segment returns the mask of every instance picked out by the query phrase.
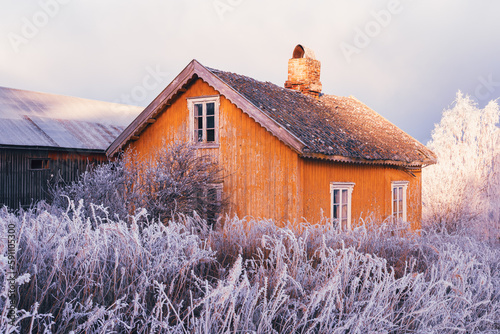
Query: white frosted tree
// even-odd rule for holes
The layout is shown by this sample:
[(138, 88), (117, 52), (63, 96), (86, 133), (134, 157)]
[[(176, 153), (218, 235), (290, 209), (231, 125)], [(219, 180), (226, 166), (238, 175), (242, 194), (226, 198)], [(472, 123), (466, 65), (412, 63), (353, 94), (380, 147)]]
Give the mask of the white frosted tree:
[(431, 140), (427, 146), (437, 154), (438, 163), (424, 169), (423, 180), (423, 221), (424, 225), (452, 232), (465, 228), (478, 227), (480, 232), (485, 232), (493, 228), (498, 229), (500, 218), (500, 130), (498, 125), (500, 117), (500, 110), (496, 101), (490, 101), (485, 108), (480, 109), (472, 99), (458, 92), (452, 108), (444, 111), (440, 123), (435, 126)]

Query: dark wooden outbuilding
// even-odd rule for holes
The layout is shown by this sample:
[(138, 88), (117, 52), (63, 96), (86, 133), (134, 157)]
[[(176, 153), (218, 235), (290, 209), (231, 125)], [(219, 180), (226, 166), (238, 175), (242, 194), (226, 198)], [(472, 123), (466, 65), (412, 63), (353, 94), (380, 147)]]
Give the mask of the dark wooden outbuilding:
[(65, 96), (0, 87), (0, 206), (5, 205), (12, 208), (26, 207), (39, 200), (46, 198), (49, 183), (61, 178), (66, 182), (71, 182), (91, 164), (107, 161), (105, 151), (108, 146), (138, 114), (143, 109), (138, 107)]

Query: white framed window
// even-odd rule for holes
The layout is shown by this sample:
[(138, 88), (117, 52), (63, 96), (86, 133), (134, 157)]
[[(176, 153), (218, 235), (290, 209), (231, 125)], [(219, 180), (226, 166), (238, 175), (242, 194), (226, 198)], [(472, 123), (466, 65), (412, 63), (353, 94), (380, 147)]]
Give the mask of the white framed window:
[(222, 204), (223, 188), (223, 183), (218, 183), (216, 184), (209, 184), (203, 192), (204, 201), (201, 202), (202, 208), (203, 218), (207, 220), (208, 223), (213, 224), (217, 221), (220, 216), (220, 209)]
[(197, 145), (208, 147), (218, 147), (219, 141), (219, 110), (220, 100), (219, 96), (208, 96), (204, 97), (187, 98), (190, 121), (190, 139)]
[(407, 193), (408, 181), (392, 181), (391, 184), (392, 212), (392, 216), (394, 220), (400, 220), (407, 221)]
[(208, 198), (215, 204), (220, 205), (222, 201), (223, 183), (216, 183), (214, 184), (210, 184), (208, 185), (207, 194)]
[(347, 230), (351, 228), (351, 202), (353, 189), (355, 184), (350, 182), (330, 182), (331, 206), (331, 217), (332, 221), (337, 222), (342, 229)]

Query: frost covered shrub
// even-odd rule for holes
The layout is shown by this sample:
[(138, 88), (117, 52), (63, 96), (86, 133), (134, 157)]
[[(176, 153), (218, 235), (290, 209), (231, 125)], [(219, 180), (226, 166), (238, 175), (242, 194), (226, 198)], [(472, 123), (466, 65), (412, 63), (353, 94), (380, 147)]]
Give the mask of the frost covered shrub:
[[(61, 183), (56, 183), (50, 190), (50, 202), (61, 210), (65, 210), (71, 201), (78, 201), (82, 200), (84, 205), (82, 208), (84, 215), (91, 217), (96, 214), (100, 217), (106, 218), (106, 216), (117, 217), (126, 217), (129, 212), (127, 202), (127, 198), (133, 196), (133, 191), (129, 191), (127, 187), (127, 176), (125, 168), (126, 159), (120, 158), (115, 161), (100, 164), (96, 166), (92, 166), (79, 176), (78, 180), (69, 184)], [(106, 210), (95, 210), (95, 204), (102, 206)]]
[(444, 111), (440, 123), (435, 126), (432, 135), (432, 139), (427, 146), (436, 153), (438, 159), (436, 164), (423, 169), (423, 226), (451, 233), (462, 231), (468, 233), (472, 232), (492, 237), (499, 236), (500, 226), (500, 205), (498, 199), (500, 195), (500, 110), (496, 101), (491, 101), (485, 108), (481, 109), (468, 96), (464, 96), (459, 92), (452, 108)]
[[(92, 217), (96, 215), (100, 218), (118, 218), (125, 219), (126, 215), (145, 207), (151, 216), (166, 221), (178, 214), (192, 215), (194, 211), (204, 219), (214, 223), (217, 217), (222, 211), (225, 202), (223, 198), (218, 199), (213, 187), (222, 181), (222, 173), (216, 162), (207, 155), (200, 155), (192, 146), (182, 143), (178, 144), (165, 145), (149, 157), (141, 157), (136, 152), (128, 151), (121, 157), (114, 161), (96, 166), (82, 174), (78, 180), (68, 185), (57, 185), (52, 192), (53, 203), (60, 208), (66, 208), (70, 200), (77, 202), (83, 200), (84, 205), (83, 209), (84, 215)], [(95, 205), (102, 206), (101, 210), (95, 210)]]
[[(277, 227), (270, 221), (233, 219), (213, 230), (199, 217), (182, 216), (166, 224), (150, 221), (141, 229), (136, 222), (147, 218), (145, 211), (141, 211), (126, 223), (118, 220), (95, 221), (83, 214), (83, 204), (76, 204), (56, 216), (43, 209), (15, 214), (0, 209), (0, 232), (3, 236), (9, 223), (16, 223), (19, 247), (17, 253), (19, 281), (18, 323), (15, 329), (7, 328), (4, 260), (0, 262), (0, 332), (93, 333), (219, 333), (232, 332), (281, 333), (363, 333), (367, 332), (426, 333), (499, 332), (500, 323), (500, 246), (461, 235), (431, 234), (413, 235), (404, 233), (401, 226), (384, 223), (366, 222), (351, 232), (341, 232), (327, 224)], [(5, 246), (3, 238), (0, 249), (5, 257)]]

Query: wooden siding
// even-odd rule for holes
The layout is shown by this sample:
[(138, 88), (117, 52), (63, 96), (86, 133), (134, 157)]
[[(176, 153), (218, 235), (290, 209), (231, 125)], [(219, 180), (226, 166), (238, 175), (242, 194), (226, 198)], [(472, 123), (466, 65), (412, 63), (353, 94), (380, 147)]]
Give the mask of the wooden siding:
[[(240, 217), (251, 216), (258, 218), (269, 218), (278, 222), (296, 219), (301, 216), (302, 203), (300, 193), (299, 155), (284, 144), (227, 99), (222, 94), (220, 98), (219, 121), (220, 127), (219, 131), (220, 141), (218, 148), (200, 149), (201, 152), (212, 155), (221, 165), (225, 173), (225, 178), (223, 191), (230, 204), (227, 213), (231, 216), (235, 214)], [(159, 114), (156, 121), (148, 126), (141, 134), (137, 140), (128, 145), (137, 151), (143, 159), (147, 159), (157, 147), (177, 141), (189, 141), (189, 112), (186, 98), (218, 95), (219, 93), (201, 79), (197, 79), (180, 98), (176, 99), (168, 108)]]
[[(59, 173), (65, 182), (70, 182), (76, 180), (81, 173), (86, 170), (88, 164), (103, 162), (107, 160), (104, 153), (74, 152), (65, 152), (43, 149), (6, 149), (2, 148), (0, 151), (0, 206), (5, 205), (16, 210), (19, 206), (26, 207), (37, 201), (47, 198), (48, 182), (56, 177)], [(30, 164), (32, 159), (49, 159), (48, 169), (32, 170)]]
[(355, 183), (352, 195), (352, 220), (354, 224), (361, 218), (365, 218), (371, 215), (381, 221), (392, 214), (391, 181), (409, 181), (407, 192), (407, 218), (412, 224), (413, 229), (419, 228), (421, 220), (421, 171), (412, 171), (413, 175), (401, 169), (388, 166), (355, 164), (332, 162), (321, 160), (303, 159), (301, 165), (304, 202), (303, 211), (305, 217), (312, 222), (319, 222), (321, 209), (327, 218), (331, 216), (330, 200), (330, 182), (351, 182)]

